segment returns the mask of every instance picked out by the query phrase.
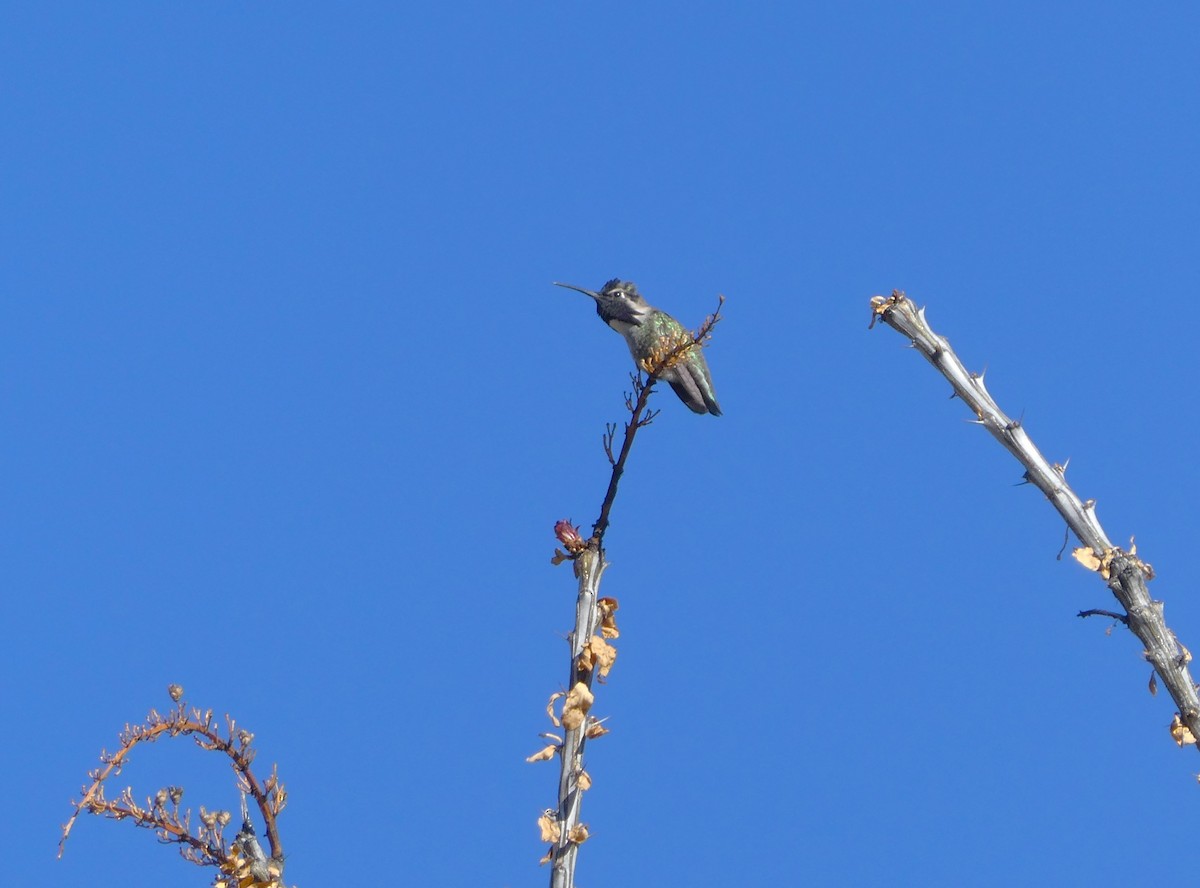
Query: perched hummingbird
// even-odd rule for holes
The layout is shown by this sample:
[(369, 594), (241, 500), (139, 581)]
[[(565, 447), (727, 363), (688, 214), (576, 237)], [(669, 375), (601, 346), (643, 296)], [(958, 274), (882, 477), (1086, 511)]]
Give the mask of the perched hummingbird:
[[(598, 293), (572, 284), (554, 282), (560, 286), (586, 294), (595, 300), (597, 312), (605, 323), (624, 337), (637, 368), (649, 372), (650, 368), (681, 345), (692, 341), (692, 336), (683, 326), (668, 314), (649, 305), (630, 281), (609, 280)], [(710, 413), (719, 417), (721, 411), (713, 389), (710, 372), (700, 345), (685, 350), (665, 369), (660, 372), (659, 378), (667, 381), (686, 406), (696, 413)]]

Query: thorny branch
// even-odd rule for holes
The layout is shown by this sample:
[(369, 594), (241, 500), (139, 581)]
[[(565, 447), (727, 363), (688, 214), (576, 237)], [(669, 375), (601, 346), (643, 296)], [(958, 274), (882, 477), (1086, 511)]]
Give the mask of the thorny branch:
[[(271, 775), (261, 784), (250, 767), (257, 751), (251, 745), (254, 735), (226, 715), (224, 732), (216, 725), (213, 710), (188, 709), (178, 684), (168, 688), (177, 706), (163, 715), (152, 709), (143, 724), (126, 724), (120, 735), (116, 753), (101, 752), (101, 767), (93, 769), (69, 820), (63, 825), (58, 854), (61, 859), (67, 839), (79, 815), (85, 812), (117, 820), (129, 819), (138, 827), (154, 830), (163, 843), (179, 844), (182, 857), (201, 866), (216, 866), (222, 873), (243, 879), (242, 885), (277, 885), (282, 872), (284, 857), (276, 819), (286, 806), (287, 794), (274, 766)], [(125, 788), (115, 800), (104, 796), (105, 781), (122, 770), (136, 747), (162, 738), (189, 735), (200, 748), (226, 754), (236, 774), (238, 788), (243, 794), (243, 826), (232, 844), (226, 841), (222, 832), (232, 819), (231, 812), (199, 809), (201, 826), (192, 829), (190, 810), (179, 810), (184, 788), (175, 786), (160, 789), (142, 805), (136, 802), (131, 788)], [(245, 795), (252, 797), (265, 823), (271, 861), (267, 861), (258, 845), (245, 806)], [(262, 865), (254, 866), (254, 857), (262, 858)]]
[(968, 372), (945, 338), (931, 331), (924, 314), (898, 289), (889, 297), (872, 297), (873, 318), (870, 326), (881, 320), (912, 341), (913, 346), (950, 382), (955, 392), (974, 412), (977, 419), (1026, 469), (1026, 480), (1040, 488), (1083, 545), (1073, 553), (1078, 561), (1101, 575), (1126, 612), (1125, 616), (1099, 611), (1085, 611), (1079, 615), (1106, 614), (1124, 622), (1144, 644), (1146, 657), (1162, 680), (1179, 710), (1170, 732), (1178, 744), (1200, 744), (1200, 698), (1188, 668), (1191, 655), (1165, 623), (1162, 602), (1151, 599), (1146, 582), (1154, 578), (1152, 567), (1138, 558), (1133, 545), (1128, 552), (1112, 545), (1095, 515), (1095, 500), (1082, 501), (1065, 480), (1065, 465), (1050, 464), (1034, 444), (1019, 420), (1012, 420), (1001, 411), (984, 386), (983, 375)]
[[(588, 839), (587, 826), (581, 822), (582, 793), (590, 787), (590, 778), (584, 768), (583, 757), (586, 742), (607, 732), (598, 719), (588, 713), (595, 699), (591, 689), (597, 671), (603, 681), (616, 658), (616, 649), (606, 642), (618, 635), (613, 615), (617, 608), (616, 599), (598, 597), (600, 579), (608, 564), (602, 552), (586, 544), (576, 535), (580, 549), (573, 560), (578, 587), (575, 630), (570, 635), (571, 658), (568, 691), (552, 695), (548, 708), (552, 723), (563, 730), (562, 738), (549, 734), (550, 743), (540, 755), (529, 757), (531, 761), (552, 757), (556, 752), (560, 760), (560, 772), (557, 810), (546, 810), (539, 821), (543, 840), (552, 844), (542, 862), (551, 862), (551, 888), (573, 888), (578, 846)], [(571, 548), (570, 533), (559, 529), (559, 537)], [(554, 715), (553, 706), (561, 698), (561, 716)]]
[[(616, 424), (607, 424), (602, 444), (613, 472), (591, 538), (585, 541), (571, 521), (559, 521), (555, 527), (556, 535), (567, 551), (555, 550), (554, 563), (572, 560), (578, 583), (575, 627), (569, 637), (571, 652), (568, 691), (552, 694), (547, 710), (554, 727), (563, 729), (563, 736), (544, 734), (549, 744), (526, 760), (535, 762), (560, 757), (560, 777), (557, 809), (547, 809), (539, 820), (543, 840), (552, 845), (542, 862), (551, 864), (551, 888), (573, 888), (578, 846), (588, 839), (587, 826), (581, 822), (582, 793), (590, 787), (590, 778), (584, 768), (583, 755), (586, 742), (607, 733), (600, 720), (589, 714), (594, 698), (591, 690), (597, 673), (602, 682), (614, 663), (617, 651), (608, 641), (619, 636), (614, 617), (619, 604), (615, 598), (599, 598), (600, 579), (607, 566), (602, 545), (616, 493), (637, 431), (651, 423), (659, 411), (647, 409), (648, 400), (661, 373), (681, 359), (692, 348), (705, 346), (719, 320), (724, 297), (719, 297), (718, 307), (691, 336), (642, 368), (647, 374), (645, 380), (638, 374), (632, 374), (633, 389), (625, 398), (630, 417), (624, 424), (624, 435), (619, 455), (613, 456)], [(561, 715), (555, 715), (554, 706), (561, 699)]]

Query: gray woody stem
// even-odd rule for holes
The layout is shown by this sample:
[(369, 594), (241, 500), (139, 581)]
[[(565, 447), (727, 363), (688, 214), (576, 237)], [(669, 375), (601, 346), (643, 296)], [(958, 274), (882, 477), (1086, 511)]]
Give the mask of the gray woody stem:
[(1168, 690), (1192, 736), (1200, 739), (1200, 700), (1187, 665), (1191, 657), (1164, 622), (1162, 602), (1151, 599), (1146, 583), (1153, 573), (1136, 556), (1113, 546), (1096, 518), (1093, 500), (1082, 501), (1065, 481), (1065, 467), (1051, 465), (1039, 451), (1021, 425), (1004, 414), (986, 390), (982, 374), (970, 374), (944, 338), (934, 333), (926, 321), (923, 309), (919, 309), (898, 290), (889, 297), (875, 296), (871, 301), (875, 320), (880, 320), (910, 339), (916, 349), (949, 381), (957, 395), (975, 412), (977, 419), (1026, 469), (1026, 478), (1045, 494), (1081, 542), (1092, 550), (1109, 587), (1128, 615), (1127, 625), (1145, 646), (1145, 655)]
[[(565, 731), (560, 758), (561, 767), (558, 802), (559, 837), (555, 845), (551, 867), (551, 888), (573, 888), (575, 866), (579, 845), (569, 837), (579, 824), (583, 791), (577, 785), (583, 769), (583, 755), (590, 718), (585, 718), (580, 726)], [(600, 627), (597, 605), (600, 580), (607, 565), (602, 550), (588, 546), (574, 561), (575, 571), (579, 581), (575, 627), (570, 637), (572, 661), (569, 688), (573, 688), (581, 681), (590, 689), (595, 669), (580, 670), (578, 666), (584, 647)]]

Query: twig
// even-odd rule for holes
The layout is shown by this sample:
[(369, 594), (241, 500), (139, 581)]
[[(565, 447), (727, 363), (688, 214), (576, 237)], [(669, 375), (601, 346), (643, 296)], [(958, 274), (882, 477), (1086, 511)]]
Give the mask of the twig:
[(602, 440), (604, 450), (610, 465), (615, 465), (616, 460), (612, 451), (612, 447), (615, 436), (616, 427), (616, 423), (606, 423), (606, 430)]
[(1081, 618), (1085, 618), (1093, 616), (1102, 616), (1114, 619), (1128, 626), (1129, 620), (1126, 615), (1102, 609), (1091, 609), (1082, 611), (1076, 615)]
[(1145, 655), (1163, 681), (1180, 712), (1178, 717), (1191, 733), (1171, 729), (1177, 743), (1196, 743), (1200, 735), (1200, 698), (1187, 666), (1192, 656), (1165, 624), (1162, 602), (1151, 599), (1146, 582), (1154, 577), (1152, 566), (1137, 558), (1135, 546), (1127, 552), (1112, 545), (1095, 515), (1095, 500), (1082, 501), (1065, 480), (1065, 465), (1050, 464), (1033, 443), (1020, 422), (1012, 420), (1001, 411), (984, 386), (983, 375), (968, 372), (945, 338), (933, 333), (923, 313), (898, 289), (889, 297), (872, 297), (873, 323), (881, 320), (912, 341), (914, 347), (950, 382), (956, 394), (973, 410), (979, 423), (1026, 468), (1026, 478), (1044, 493), (1083, 545), (1073, 553), (1078, 561), (1101, 575), (1127, 614), (1122, 620), (1144, 644)]

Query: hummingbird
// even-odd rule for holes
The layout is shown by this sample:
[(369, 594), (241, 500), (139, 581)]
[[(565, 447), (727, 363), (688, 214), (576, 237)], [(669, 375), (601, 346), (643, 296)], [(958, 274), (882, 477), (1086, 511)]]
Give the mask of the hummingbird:
[[(668, 314), (649, 305), (632, 282), (614, 279), (609, 281), (597, 292), (570, 284), (554, 282), (558, 286), (584, 293), (595, 301), (598, 315), (605, 323), (623, 336), (638, 369), (647, 371), (681, 345), (692, 342), (692, 336), (681, 324)], [(701, 348), (698, 344), (683, 351), (658, 376), (669, 384), (686, 406), (694, 412), (722, 415), (714, 392), (710, 372)]]

